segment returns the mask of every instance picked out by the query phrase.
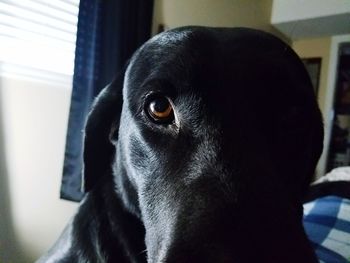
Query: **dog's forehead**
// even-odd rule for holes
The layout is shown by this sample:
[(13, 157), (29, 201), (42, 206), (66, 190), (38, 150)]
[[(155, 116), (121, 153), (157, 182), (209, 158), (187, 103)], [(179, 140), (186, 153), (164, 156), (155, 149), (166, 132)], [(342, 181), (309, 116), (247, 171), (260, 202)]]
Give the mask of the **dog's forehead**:
[(157, 35), (152, 38), (147, 42), (146, 46), (149, 45), (155, 44), (161, 46), (173, 45), (183, 41), (186, 39), (190, 38), (190, 35), (193, 34), (194, 30), (186, 29), (182, 30), (172, 31), (167, 31), (163, 33)]
[[(134, 55), (130, 62), (125, 78), (124, 86), (130, 86), (137, 87), (137, 91), (133, 94), (138, 97), (143, 90), (144, 84), (156, 80), (165, 80), (180, 93), (190, 88), (200, 91), (214, 87), (216, 91), (224, 94), (232, 83), (243, 83), (245, 77), (248, 83), (255, 77), (257, 79), (262, 75), (278, 80), (276, 73), (290, 74), (294, 71), (300, 71), (297, 57), (285, 43), (270, 34), (256, 30), (244, 28), (215, 28), (187, 27), (164, 32), (154, 37), (144, 44)], [(128, 90), (124, 89), (124, 95), (129, 98)], [(243, 86), (235, 85), (235, 89), (243, 88)], [(259, 82), (251, 86), (262, 86)]]
[(217, 56), (222, 56), (236, 54), (241, 54), (246, 55), (251, 54), (255, 54), (274, 51), (278, 53), (287, 51), (290, 48), (284, 42), (269, 33), (249, 28), (212, 28), (196, 26), (179, 28), (178, 28), (161, 33), (155, 36), (148, 41), (138, 50), (133, 57), (132, 62), (140, 62), (139, 58), (143, 59), (146, 57), (159, 59), (161, 54), (168, 56), (171, 54), (181, 55), (186, 52), (193, 52), (197, 51), (197, 53), (213, 52)]
[[(167, 79), (170, 83), (172, 79), (179, 79), (177, 75), (181, 75), (184, 80), (183, 70), (187, 71), (192, 66), (188, 62), (191, 55), (191, 46), (193, 30), (189, 29), (183, 29), (181, 30), (176, 30), (164, 32), (153, 37), (137, 50), (131, 59), (125, 75), (124, 86), (135, 86), (140, 87), (148, 81), (156, 79)], [(128, 95), (129, 89), (124, 88), (124, 96), (129, 97)]]
[[(130, 72), (132, 75), (140, 73), (140, 71), (150, 74), (156, 70), (164, 68), (170, 64), (174, 66), (181, 64), (181, 59), (190, 56), (193, 49), (193, 45), (196, 41), (193, 34), (198, 33), (193, 29), (178, 29), (164, 32), (155, 36), (145, 43), (133, 56), (130, 62), (127, 72), (127, 76), (130, 77)], [(190, 65), (186, 65), (188, 68)]]

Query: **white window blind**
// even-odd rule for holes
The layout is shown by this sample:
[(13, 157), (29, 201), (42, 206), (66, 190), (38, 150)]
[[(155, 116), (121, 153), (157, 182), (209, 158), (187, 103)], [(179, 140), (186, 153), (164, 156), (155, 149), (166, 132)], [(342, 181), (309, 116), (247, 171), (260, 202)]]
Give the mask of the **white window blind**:
[(78, 14), (79, 4), (79, 0), (0, 0), (0, 74), (12, 77), (21, 77), (49, 81), (64, 82), (72, 77), (74, 69), (74, 59)]

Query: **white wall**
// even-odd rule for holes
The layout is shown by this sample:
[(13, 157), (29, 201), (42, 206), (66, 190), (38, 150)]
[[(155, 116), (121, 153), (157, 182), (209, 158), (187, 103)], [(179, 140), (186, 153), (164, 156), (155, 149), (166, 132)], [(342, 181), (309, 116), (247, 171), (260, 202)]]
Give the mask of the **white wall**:
[(4, 147), (0, 148), (0, 168), (1, 187), (0, 200), (7, 200), (0, 208), (0, 215), (6, 214), (5, 220), (1, 219), (0, 225), (9, 230), (5, 231), (0, 226), (0, 251), (2, 245), (8, 248), (0, 253), (0, 263), (31, 262), (46, 250), (57, 238), (64, 226), (75, 211), (77, 204), (65, 201), (59, 200), (59, 191), (64, 152), (66, 129), (70, 97), (70, 84), (66, 87), (54, 84), (42, 83), (25, 80), (18, 80), (2, 77), (0, 81), (0, 112), (2, 121), (0, 139)]
[(273, 6), (271, 18), (271, 22), (274, 24), (277, 23), (308, 19), (344, 14), (350, 13), (350, 5), (349, 0), (273, 0)]
[(297, 39), (323, 37), (334, 35), (346, 34), (350, 33), (350, 0), (273, 0), (271, 22), (276, 28), (282, 32), (289, 38), (294, 40)]

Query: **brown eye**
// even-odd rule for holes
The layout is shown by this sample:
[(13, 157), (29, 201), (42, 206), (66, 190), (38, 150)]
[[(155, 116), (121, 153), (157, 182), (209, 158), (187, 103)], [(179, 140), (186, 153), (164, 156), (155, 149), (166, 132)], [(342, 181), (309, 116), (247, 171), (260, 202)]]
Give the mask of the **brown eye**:
[(173, 108), (168, 98), (164, 96), (158, 96), (149, 100), (148, 104), (146, 105), (148, 114), (152, 119), (154, 121), (161, 123), (169, 123), (173, 121), (174, 117)]

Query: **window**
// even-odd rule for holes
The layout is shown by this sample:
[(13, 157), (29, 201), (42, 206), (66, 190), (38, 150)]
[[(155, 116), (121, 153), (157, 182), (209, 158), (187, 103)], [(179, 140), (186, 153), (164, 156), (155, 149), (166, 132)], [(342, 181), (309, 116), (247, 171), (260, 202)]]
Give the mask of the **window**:
[(55, 81), (61, 83), (65, 83), (71, 80), (74, 69), (74, 60), (77, 24), (79, 5), (79, 0), (0, 0), (0, 75), (5, 76), (27, 78), (46, 81)]

